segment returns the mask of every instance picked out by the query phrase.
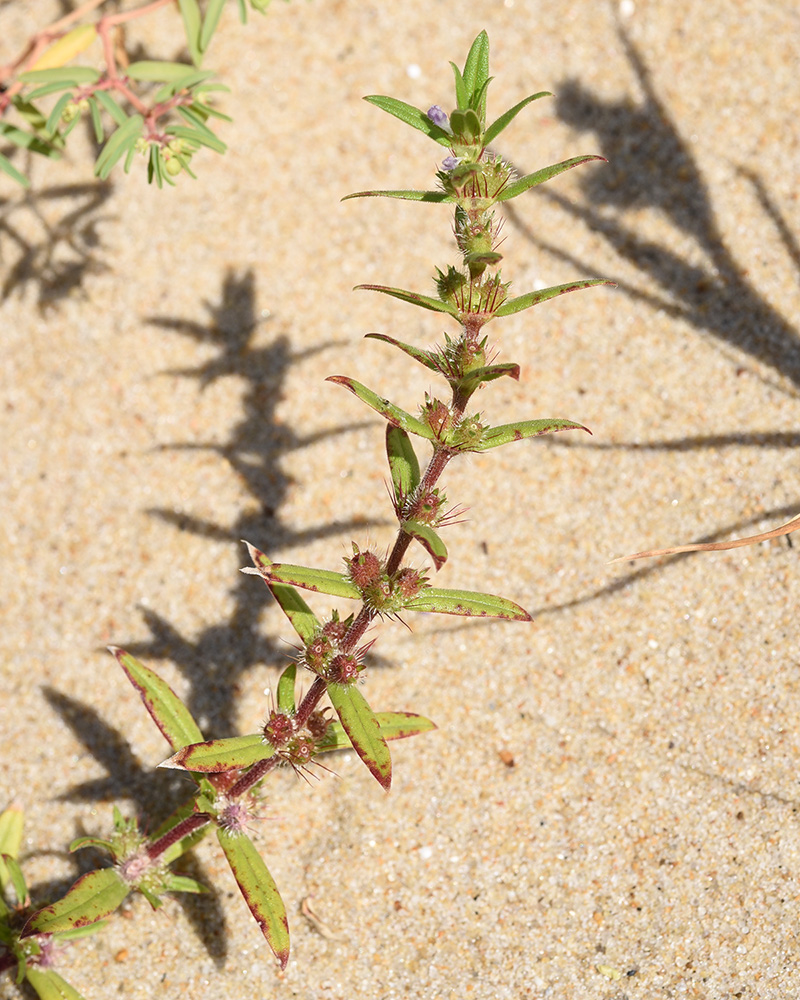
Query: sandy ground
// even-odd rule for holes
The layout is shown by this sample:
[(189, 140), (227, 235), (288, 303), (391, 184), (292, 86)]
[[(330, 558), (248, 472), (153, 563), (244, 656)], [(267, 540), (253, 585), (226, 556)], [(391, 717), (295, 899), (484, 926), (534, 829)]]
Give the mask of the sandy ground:
[[(18, 799), (27, 811), (24, 867), (40, 898), (68, 886), (90, 860), (65, 853), (72, 837), (109, 830), (112, 803), (157, 822), (185, 790), (180, 778), (154, 769), (167, 748), (104, 646), (117, 642), (159, 671), (185, 698), (210, 737), (255, 731), (287, 654), (292, 632), (258, 580), (241, 576), (244, 536), (278, 559), (337, 568), (352, 538), (384, 545), (392, 538), (381, 421), (325, 375), (346, 372), (412, 410), (432, 383), (423, 368), (362, 334), (375, 330), (429, 346), (446, 326), (437, 316), (351, 287), (369, 281), (429, 291), (433, 268), (454, 260), (446, 207), (339, 199), (364, 187), (429, 187), (439, 153), (428, 140), (360, 100), (367, 93), (391, 94), (418, 106), (452, 105), (450, 59), (460, 63), (480, 27), (491, 34), (494, 114), (541, 88), (558, 96), (532, 104), (502, 137), (502, 150), (524, 172), (580, 153), (601, 152), (611, 162), (574, 171), (514, 202), (505, 224), (505, 272), (518, 292), (585, 276), (608, 276), (619, 284), (558, 299), (489, 327), (502, 359), (520, 362), (523, 378), (485, 388), (480, 403), (490, 421), (566, 415), (595, 432), (519, 444), (465, 461), (446, 475), (450, 502), (470, 505), (469, 519), (447, 531), (451, 558), (438, 583), (500, 592), (530, 609), (536, 625), (484, 624), (427, 616), (382, 631), (364, 691), (376, 709), (412, 709), (436, 720), (438, 732), (394, 747), (395, 785), (387, 797), (351, 754), (312, 787), (286, 771), (269, 783), (256, 838), (290, 910), (293, 957), (280, 975), (213, 841), (200, 845), (190, 870), (213, 889), (203, 900), (174, 899), (155, 915), (141, 896), (101, 934), (68, 950), (61, 971), (91, 1000), (117, 996), (254, 1000), (611, 1000), (683, 997), (780, 999), (800, 994), (800, 737), (800, 571), (789, 538), (733, 551), (610, 566), (609, 558), (652, 546), (754, 533), (785, 521), (800, 508), (794, 446), (800, 445), (800, 207), (797, 200), (800, 13), (779, 0), (607, 4), (560, 0), (379, 4), (293, 0), (240, 28), (231, 5), (208, 59), (231, 87), (228, 156), (197, 155), (198, 180), (164, 192), (146, 186), (143, 169), (97, 184), (87, 134), (76, 135), (65, 164), (34, 163), (31, 195), (0, 181), (2, 380), (2, 802)], [(60, 5), (0, 4), (0, 39), (13, 52), (38, 12)], [(173, 57), (168, 12), (142, 36), (155, 53)], [(299, 913), (307, 896), (333, 935), (326, 938)]]

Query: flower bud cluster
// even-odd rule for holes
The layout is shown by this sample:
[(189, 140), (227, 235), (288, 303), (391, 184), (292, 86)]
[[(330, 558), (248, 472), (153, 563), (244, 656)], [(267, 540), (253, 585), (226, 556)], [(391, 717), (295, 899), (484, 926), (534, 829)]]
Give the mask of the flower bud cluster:
[[(399, 569), (391, 576), (387, 573), (385, 561), (369, 550), (362, 551), (353, 543), (354, 557), (345, 560), (350, 577), (359, 589), (366, 608), (379, 614), (394, 614), (402, 610), (410, 600), (417, 596), (427, 582), (422, 574), (409, 567)], [(329, 663), (329, 670), (335, 670), (337, 676), (329, 678), (343, 682), (353, 681), (362, 668), (361, 659), (365, 650), (342, 651), (346, 656), (333, 656)]]

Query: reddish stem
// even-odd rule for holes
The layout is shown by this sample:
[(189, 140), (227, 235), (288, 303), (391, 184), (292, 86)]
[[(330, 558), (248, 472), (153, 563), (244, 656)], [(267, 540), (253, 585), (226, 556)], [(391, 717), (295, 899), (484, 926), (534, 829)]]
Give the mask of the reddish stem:
[(156, 859), (175, 843), (210, 822), (213, 818), (209, 813), (199, 812), (191, 815), (182, 820), (174, 827), (147, 847), (147, 854), (152, 860)]

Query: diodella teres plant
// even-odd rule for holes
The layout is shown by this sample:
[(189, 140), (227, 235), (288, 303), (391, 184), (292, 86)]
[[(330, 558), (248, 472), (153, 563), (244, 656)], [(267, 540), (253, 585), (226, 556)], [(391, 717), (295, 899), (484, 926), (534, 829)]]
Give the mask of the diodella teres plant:
[[(522, 311), (563, 293), (607, 282), (591, 278), (511, 297), (500, 272), (498, 205), (571, 168), (601, 157), (580, 155), (519, 178), (490, 145), (528, 104), (549, 94), (530, 95), (487, 125), (486, 110), (489, 75), (489, 40), (484, 31), (475, 38), (462, 71), (455, 66), (455, 109), (448, 115), (438, 104), (424, 111), (387, 96), (366, 99), (448, 150), (437, 173), (438, 190), (365, 191), (347, 197), (386, 197), (454, 206), (454, 233), (461, 260), (436, 272), (436, 296), (382, 285), (361, 285), (453, 319), (457, 328), (438, 346), (424, 349), (381, 334), (368, 334), (397, 349), (442, 379), (447, 391), (440, 396), (427, 395), (414, 415), (347, 375), (334, 375), (328, 380), (346, 388), (386, 420), (385, 442), (397, 535), (387, 554), (354, 542), (342, 568), (313, 568), (277, 562), (249, 543), (252, 566), (245, 570), (265, 582), (295, 632), (296, 655), (283, 671), (259, 732), (206, 742), (187, 708), (156, 673), (119, 648), (111, 649), (173, 752), (160, 766), (185, 770), (195, 782), (194, 794), (149, 836), (115, 810), (114, 831), (108, 839), (84, 837), (71, 844), (74, 851), (90, 845), (108, 852), (113, 864), (81, 876), (63, 898), (30, 914), (4, 908), (0, 967), (13, 968), (38, 989), (46, 977), (55, 982), (53, 942), (83, 931), (109, 915), (135, 889), (157, 907), (166, 892), (199, 890), (197, 883), (170, 868), (201, 836), (213, 830), (251, 911), (281, 966), (289, 960), (289, 934), (286, 910), (277, 887), (247, 830), (260, 812), (266, 778), (281, 766), (305, 772), (329, 752), (351, 747), (381, 786), (388, 791), (393, 777), (389, 742), (435, 728), (430, 720), (406, 711), (373, 712), (362, 690), (367, 671), (368, 631), (380, 619), (403, 620), (419, 612), (530, 622), (529, 614), (510, 599), (479, 592), (438, 588), (406, 559), (410, 548), (420, 545), (437, 571), (449, 556), (441, 533), (458, 512), (449, 504), (440, 481), (449, 463), (465, 453), (482, 452), (539, 435), (586, 427), (564, 418), (531, 419), (495, 426), (472, 402), (479, 389), (504, 377), (519, 378), (519, 365), (499, 361), (483, 329), (490, 321)], [(348, 616), (311, 610), (300, 590), (354, 601), (355, 609)], [(6, 862), (20, 906), (27, 895), (17, 863)], [(418, 446), (428, 450), (427, 464), (419, 462)], [(17, 830), (22, 818), (16, 814), (6, 822)]]

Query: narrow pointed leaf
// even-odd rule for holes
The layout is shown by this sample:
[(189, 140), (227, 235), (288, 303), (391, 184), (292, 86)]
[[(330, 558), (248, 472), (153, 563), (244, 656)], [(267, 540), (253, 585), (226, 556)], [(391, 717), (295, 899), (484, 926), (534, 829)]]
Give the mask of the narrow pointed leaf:
[(520, 111), (532, 102), (541, 98), (554, 96), (549, 92), (543, 91), (529, 96), (507, 111), (492, 123), (486, 130), (483, 137), (483, 142), (487, 145), (493, 141), (507, 127)]
[(468, 396), (472, 394), (481, 383), (492, 381), (503, 376), (509, 376), (515, 380), (519, 380), (520, 366), (514, 363), (503, 363), (496, 365), (488, 366), (472, 370), (462, 379), (455, 383), (459, 391)]
[(176, 874), (170, 874), (167, 878), (166, 883), (164, 887), (165, 891), (174, 892), (185, 892), (197, 894), (203, 894), (209, 892), (208, 888), (198, 881), (190, 877)]
[(38, 996), (42, 1000), (84, 1000), (83, 996), (70, 984), (53, 969), (30, 965), (25, 969), (25, 977)]
[(320, 622), (294, 587), (285, 584), (273, 582), (267, 585), (281, 608), (289, 619), (295, 630), (304, 642), (308, 642), (321, 626)]
[(457, 108), (464, 109), (468, 106), (469, 98), (462, 74), (457, 65), (451, 61), (450, 64), (454, 72), (456, 99)]
[[(436, 729), (436, 725), (430, 720), (417, 714), (406, 712), (378, 712), (376, 716), (383, 736), (387, 741), (407, 738)], [(340, 722), (334, 721), (330, 726), (326, 734), (325, 743), (320, 749), (325, 752), (351, 748), (352, 744)]]
[(106, 851), (110, 854), (113, 854), (113, 846), (111, 842), (103, 839), (90, 836), (84, 836), (74, 840), (69, 844), (69, 848), (70, 853), (89, 847), (99, 848)]
[(114, 655), (123, 671), (139, 694), (146, 708), (172, 749), (176, 750), (181, 747), (202, 742), (203, 735), (189, 710), (166, 682), (159, 677), (156, 673), (119, 647), (109, 646), (109, 651)]
[(192, 73), (192, 67), (187, 64), (156, 60), (144, 60), (131, 63), (126, 70), (126, 75), (137, 81), (156, 82), (171, 82), (180, 80)]
[[(5, 854), (13, 858), (18, 857), (22, 840), (24, 817), (24, 811), (18, 804), (11, 804), (0, 815), (0, 854)], [(0, 861), (0, 889), (4, 886), (7, 880), (2, 863)]]
[(98, 103), (94, 99), (90, 99), (89, 102), (91, 116), (96, 140), (98, 144), (102, 143), (104, 139), (104, 132)]
[(437, 372), (440, 370), (431, 357), (431, 352), (402, 342), (392, 337), (377, 333), (370, 333), (365, 335), (365, 339), (374, 339), (385, 342), (399, 349), (422, 364), (430, 370)]
[(195, 128), (190, 128), (185, 126), (173, 125), (165, 129), (166, 134), (189, 141), (197, 147), (204, 146), (220, 154), (225, 152), (227, 148), (226, 144), (218, 139), (208, 130), (201, 131)]
[(296, 706), (295, 697), (296, 663), (292, 662), (282, 673), (277, 686), (277, 693), (276, 698), (278, 710), (282, 712), (290, 714), (294, 713)]
[(201, 20), (201, 13), (197, 0), (178, 0), (180, 11), (182, 17), (187, 44), (193, 63), (199, 67), (202, 59), (202, 47), (200, 43)]
[(30, 180), (18, 170), (14, 166), (6, 156), (0, 153), (0, 170), (22, 186), (26, 188), (30, 187)]
[(408, 434), (401, 428), (388, 424), (386, 432), (386, 448), (395, 497), (399, 501), (404, 497), (409, 496), (418, 486), (420, 479), (420, 467)]
[(116, 130), (106, 143), (98, 157), (95, 166), (95, 173), (103, 180), (107, 178), (111, 170), (116, 163), (127, 151), (130, 146), (134, 144), (141, 134), (143, 122), (142, 116), (137, 114), (127, 119), (126, 123)]
[(466, 450), (481, 452), (515, 441), (565, 430), (578, 429), (591, 433), (588, 428), (578, 423), (561, 418), (544, 418), (538, 420), (524, 421), (493, 427), (484, 432), (481, 442), (477, 445)]
[(327, 693), (344, 729), (352, 744), (353, 748), (382, 787), (388, 791), (391, 784), (391, 755), (377, 718), (356, 686), (352, 684), (345, 685), (333, 683), (328, 686)]
[(4, 865), (7, 871), (14, 894), (18, 902), (24, 906), (28, 904), (28, 891), (24, 876), (20, 867), (16, 859), (7, 853), (5, 856), (0, 856), (0, 860)]
[(396, 99), (380, 95), (372, 95), (363, 98), (368, 102), (392, 115), (402, 121), (421, 131), (440, 144), (449, 148), (453, 138), (429, 119), (426, 113), (414, 107)]
[(361, 593), (347, 575), (333, 571), (273, 562), (261, 551), (247, 543), (255, 566), (254, 570), (245, 567), (242, 572), (261, 576), (268, 585), (275, 582), (287, 584), (339, 597), (354, 599), (360, 599)]
[(200, 48), (202, 53), (205, 53), (210, 43), (212, 37), (216, 29), (226, 0), (209, 0), (200, 38)]
[(58, 129), (61, 122), (61, 116), (66, 106), (72, 99), (72, 95), (68, 93), (63, 95), (55, 104), (49, 116), (45, 125), (45, 132), (50, 135), (54, 135)]
[(157, 766), (164, 768), (182, 769), (204, 773), (217, 773), (246, 768), (262, 760), (272, 757), (275, 752), (274, 748), (264, 741), (261, 733), (207, 741), (180, 748), (174, 755)]
[(421, 436), (432, 441), (435, 435), (432, 429), (427, 425), (369, 389), (348, 376), (329, 376), (326, 380), (346, 387), (368, 405), (395, 426), (401, 427), (408, 432)]
[(342, 201), (356, 198), (369, 197), (383, 197), (429, 203), (454, 203), (455, 197), (442, 191), (424, 191), (409, 189), (402, 190), (370, 190), (353, 193), (342, 197)]
[(410, 610), (433, 612), (471, 617), (495, 617), (508, 620), (531, 621), (530, 615), (522, 608), (508, 599), (479, 592), (435, 588), (429, 587), (407, 604), (406, 608)]
[(62, 898), (32, 915), (24, 929), (25, 936), (35, 933), (57, 933), (87, 926), (110, 915), (124, 900), (130, 892), (130, 886), (124, 882), (114, 867), (91, 871), (79, 878)]
[(495, 316), (507, 316), (521, 311), (554, 297), (574, 291), (599, 285), (616, 285), (612, 281), (605, 279), (584, 279), (578, 281), (534, 291), (512, 299), (508, 299), (495, 311)]
[(445, 313), (454, 317), (458, 318), (458, 310), (454, 305), (426, 295), (402, 289), (372, 284), (355, 285), (355, 289), (376, 290), (410, 303), (433, 311)]
[(217, 836), (246, 903), (280, 964), (281, 968), (285, 968), (288, 962), (290, 945), (286, 910), (276, 885), (263, 860), (251, 840), (244, 833), (232, 834), (218, 828)]
[(409, 519), (401, 524), (402, 529), (422, 544), (431, 557), (437, 570), (441, 569), (447, 559), (447, 550), (443, 541), (432, 527)]
[(507, 186), (497, 195), (497, 201), (505, 201), (515, 197), (563, 172), (581, 164), (595, 160), (605, 161), (604, 157), (597, 155), (581, 155), (549, 166), (518, 179)]
[(75, 85), (96, 83), (100, 76), (99, 71), (89, 67), (65, 66), (38, 70), (30, 70), (19, 75), (19, 80), (27, 84), (42, 84), (56, 82), (61, 82)]
[[(489, 41), (487, 33), (484, 29), (476, 37), (468, 54), (462, 74), (466, 90), (470, 98), (482, 89), (489, 78)], [(486, 119), (483, 115), (481, 121)]]
[(122, 125), (126, 121), (128, 116), (123, 109), (111, 95), (105, 91), (97, 90), (93, 96), (96, 101), (101, 104), (117, 125)]

